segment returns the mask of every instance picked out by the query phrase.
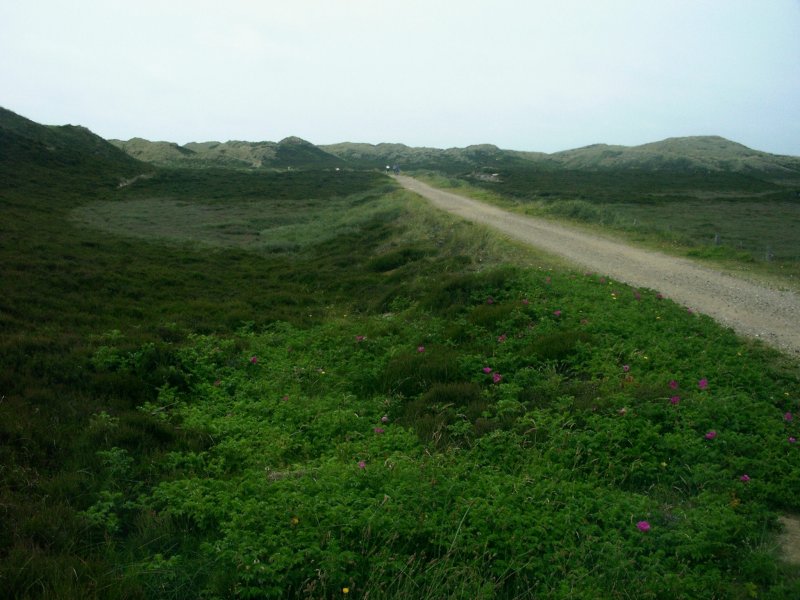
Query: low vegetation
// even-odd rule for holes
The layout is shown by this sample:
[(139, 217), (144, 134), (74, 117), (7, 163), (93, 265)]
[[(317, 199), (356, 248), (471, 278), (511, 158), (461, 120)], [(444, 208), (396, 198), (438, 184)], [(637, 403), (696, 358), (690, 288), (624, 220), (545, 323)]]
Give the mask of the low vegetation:
[(797, 242), (800, 219), (800, 200), (793, 188), (742, 175), (727, 174), (698, 178), (676, 174), (586, 173), (571, 180), (563, 173), (553, 178), (539, 178), (530, 172), (525, 176), (526, 184), (511, 181), (487, 182), (468, 177), (452, 178), (427, 172), (423, 175), (430, 183), (529, 215), (569, 221), (671, 253), (711, 262), (730, 270), (768, 276), (780, 285), (797, 289), (800, 284), (800, 255)]
[(0, 586), (10, 598), (674, 598), (788, 598), (800, 596), (800, 573), (779, 547), (782, 514), (800, 512), (800, 385), (798, 364), (648, 290), (631, 289), (598, 273), (573, 272), (496, 238), (485, 230), (438, 213), (381, 174), (345, 171), (259, 172), (162, 171), (120, 189), (115, 182), (142, 169), (123, 161), (72, 177), (67, 167), (16, 168), (15, 185), (2, 189), (0, 343)]

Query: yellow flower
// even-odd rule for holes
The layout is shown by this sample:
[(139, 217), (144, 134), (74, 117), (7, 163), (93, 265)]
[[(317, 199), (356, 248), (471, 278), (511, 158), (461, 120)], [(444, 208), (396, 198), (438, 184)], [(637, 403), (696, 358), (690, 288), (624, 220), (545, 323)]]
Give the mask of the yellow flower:
[(299, 519), (295, 516), (291, 518), (291, 523), (294, 527), (295, 526), (299, 523)]
[(348, 594), (350, 590), (349, 589), (348, 587), (343, 587), (342, 590), (343, 594)]

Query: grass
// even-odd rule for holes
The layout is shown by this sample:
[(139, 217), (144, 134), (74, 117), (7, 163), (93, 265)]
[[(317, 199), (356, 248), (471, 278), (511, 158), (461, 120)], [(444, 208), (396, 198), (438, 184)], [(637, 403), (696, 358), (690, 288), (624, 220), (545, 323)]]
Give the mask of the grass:
[[(800, 460), (795, 439), (800, 388), (798, 364), (651, 294), (561, 267), (482, 228), (441, 215), (379, 174), (352, 172), (229, 173), (173, 170), (119, 189), (104, 176), (66, 181), (57, 171), (31, 182), (22, 177), (0, 196), (6, 229), (0, 248), (4, 293), (0, 301), (0, 511), (0, 584), (10, 598), (343, 597), (432, 598), (634, 597), (794, 597), (800, 592), (800, 572), (780, 559), (778, 514), (799, 511)], [(639, 520), (652, 524), (647, 534), (636, 529)]]
[[(708, 198), (698, 199), (693, 192), (669, 198), (658, 197), (635, 202), (616, 200), (610, 201), (601, 194), (596, 198), (584, 199), (571, 198), (567, 195), (548, 198), (523, 198), (506, 194), (501, 186), (476, 186), (459, 179), (430, 175), (424, 178), (431, 183), (512, 210), (533, 216), (567, 221), (593, 232), (621, 237), (629, 242), (672, 254), (697, 259), (734, 273), (766, 280), (781, 287), (800, 290), (800, 255), (798, 251), (798, 227), (800, 223), (800, 202), (790, 199), (783, 191), (775, 197), (751, 197), (746, 189), (741, 192), (742, 198), (731, 198), (729, 192), (707, 190)], [(589, 192), (580, 193), (585, 198)]]

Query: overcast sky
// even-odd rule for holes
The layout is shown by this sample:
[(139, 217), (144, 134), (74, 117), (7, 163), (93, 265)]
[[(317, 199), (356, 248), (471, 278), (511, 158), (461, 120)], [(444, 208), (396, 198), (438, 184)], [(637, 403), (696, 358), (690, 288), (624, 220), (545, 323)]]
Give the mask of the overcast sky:
[(341, 142), (393, 142), (442, 148), (490, 142), (503, 148), (551, 152), (597, 143), (634, 145), (676, 136), (717, 134), (766, 152), (800, 155), (800, 0), (124, 0), (5, 0), (0, 3), (0, 105), (43, 124), (82, 124), (105, 138), (140, 137), (178, 142), (239, 139), (261, 142), (296, 135), (317, 144)]

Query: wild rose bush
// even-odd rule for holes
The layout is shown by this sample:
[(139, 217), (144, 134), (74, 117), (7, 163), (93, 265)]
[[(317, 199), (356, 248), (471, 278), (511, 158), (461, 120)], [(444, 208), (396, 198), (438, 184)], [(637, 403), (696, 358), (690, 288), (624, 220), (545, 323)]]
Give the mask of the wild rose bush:
[(754, 590), (774, 598), (797, 596), (800, 586), (778, 563), (774, 543), (778, 511), (800, 511), (800, 445), (796, 444), (800, 386), (793, 371), (777, 369), (774, 353), (740, 341), (733, 333), (647, 290), (635, 290), (597, 275), (508, 270), (442, 280), (401, 310), (379, 315), (337, 317), (306, 329), (278, 323), (261, 332), (243, 332), (235, 338), (198, 337), (179, 353), (188, 389), (163, 388), (156, 411), (175, 424), (202, 433), (208, 443), (199, 450), (173, 453), (154, 469), (150, 484), (110, 480), (115, 502), (96, 507), (96, 524), (125, 522), (152, 529), (168, 527), (182, 541), (155, 555), (144, 555), (128, 567), (155, 589), (190, 569), (204, 597), (338, 597), (346, 587), (349, 597), (745, 597)]

